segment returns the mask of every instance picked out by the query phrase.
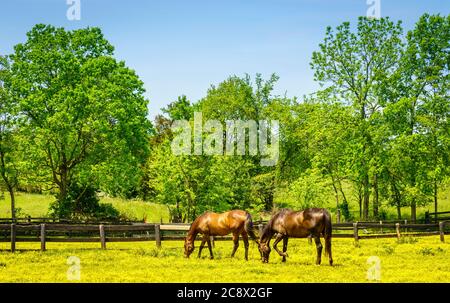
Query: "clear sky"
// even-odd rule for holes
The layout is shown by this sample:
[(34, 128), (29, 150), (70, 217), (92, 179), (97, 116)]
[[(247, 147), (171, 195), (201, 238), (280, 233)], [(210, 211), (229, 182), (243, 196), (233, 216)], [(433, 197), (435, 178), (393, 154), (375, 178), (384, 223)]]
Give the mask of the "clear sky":
[[(81, 0), (81, 20), (69, 21), (66, 16), (68, 5), (65, 0), (0, 0), (0, 54), (11, 53), (14, 45), (26, 40), (26, 32), (37, 23), (46, 23), (71, 29), (93, 26), (100, 27), (109, 41), (115, 46), (116, 57), (125, 61), (129, 67), (133, 68), (144, 82), (149, 103), (150, 118), (158, 113), (160, 108), (173, 101), (180, 95), (185, 94), (193, 102), (205, 96), (210, 84), (217, 84), (231, 75), (239, 75), (261, 73), (266, 77), (275, 72), (281, 77), (274, 94), (293, 96), (301, 96), (315, 91), (318, 86), (313, 80), (313, 74), (309, 66), (312, 53), (323, 39), (326, 26), (336, 26), (345, 21), (356, 22), (358, 16), (365, 15), (369, 7), (365, 0), (159, 0)], [(450, 14), (450, 0), (381, 0), (381, 16), (389, 16), (394, 20), (402, 20), (407, 31), (424, 12)]]

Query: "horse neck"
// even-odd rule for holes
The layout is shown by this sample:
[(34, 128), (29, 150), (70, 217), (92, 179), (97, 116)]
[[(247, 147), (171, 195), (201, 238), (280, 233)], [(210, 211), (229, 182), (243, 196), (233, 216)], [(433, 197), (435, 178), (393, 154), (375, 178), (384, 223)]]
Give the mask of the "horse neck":
[(198, 233), (197, 229), (197, 225), (198, 225), (196, 221), (194, 221), (191, 226), (187, 234), (187, 240), (190, 241), (194, 241)]
[(272, 227), (271, 226), (270, 221), (268, 224), (263, 230), (260, 240), (261, 243), (265, 243), (269, 241), (273, 235)]

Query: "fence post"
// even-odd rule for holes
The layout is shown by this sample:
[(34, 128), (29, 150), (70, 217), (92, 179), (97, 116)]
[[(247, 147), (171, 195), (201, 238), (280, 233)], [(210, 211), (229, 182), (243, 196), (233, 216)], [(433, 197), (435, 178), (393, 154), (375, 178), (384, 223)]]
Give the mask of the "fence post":
[(155, 236), (156, 244), (157, 248), (161, 248), (161, 237), (160, 228), (160, 224), (155, 224)]
[(442, 242), (444, 242), (444, 227), (445, 222), (439, 222), (439, 226), (440, 240)]
[(397, 238), (399, 242), (400, 240), (401, 235), (400, 230), (400, 223), (396, 223), (396, 228)]
[(358, 233), (358, 222), (354, 222), (356, 223), (353, 223), (353, 230), (354, 238), (355, 242), (358, 242), (359, 238)]
[(340, 223), (341, 219), (340, 209), (337, 209), (337, 212), (336, 223)]
[(382, 220), (379, 221), (380, 225), (380, 234), (382, 234), (383, 233)]
[(44, 223), (40, 225), (40, 233), (41, 247), (41, 251), (45, 251), (46, 249), (46, 224)]
[(102, 249), (106, 249), (106, 240), (105, 236), (104, 225), (102, 224), (100, 224), (99, 227), (100, 236), (101, 246)]
[(11, 252), (15, 252), (16, 246), (16, 225), (17, 224), (13, 223), (11, 225)]
[[(409, 232), (408, 231), (408, 229), (405, 225), (405, 233)], [(408, 221), (406, 219), (405, 218), (404, 223), (406, 226)]]
[(430, 223), (430, 218), (429, 211), (426, 211), (425, 214), (425, 223), (428, 224)]

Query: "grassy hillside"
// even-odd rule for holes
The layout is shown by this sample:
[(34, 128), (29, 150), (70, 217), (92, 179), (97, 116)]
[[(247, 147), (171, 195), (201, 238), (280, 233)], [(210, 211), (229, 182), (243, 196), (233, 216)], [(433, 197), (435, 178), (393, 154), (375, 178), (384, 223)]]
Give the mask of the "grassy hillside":
[[(146, 216), (148, 222), (159, 222), (163, 219), (163, 222), (168, 222), (169, 218), (168, 210), (166, 206), (158, 204), (146, 202), (139, 200), (126, 200), (118, 198), (103, 197), (99, 200), (103, 203), (110, 203), (124, 215), (129, 219), (141, 221)], [(22, 217), (30, 215), (32, 217), (46, 217), (50, 204), (56, 199), (51, 195), (46, 195), (22, 193), (16, 193), (16, 206), (18, 209), (18, 217)], [(5, 193), (4, 199), (0, 201), (0, 217), (4, 218), (11, 216), (9, 196)]]

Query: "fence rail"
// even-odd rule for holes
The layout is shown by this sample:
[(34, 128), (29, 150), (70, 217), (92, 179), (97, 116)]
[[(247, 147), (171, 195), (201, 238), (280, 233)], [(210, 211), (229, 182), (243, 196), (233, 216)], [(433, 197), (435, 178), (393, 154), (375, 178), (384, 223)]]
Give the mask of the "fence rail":
[[(108, 242), (156, 241), (157, 247), (161, 247), (162, 241), (175, 240), (182, 240), (185, 236), (185, 232), (189, 230), (191, 224), (159, 224), (137, 223), (129, 225), (94, 224), (58, 224), (54, 223), (24, 224), (10, 223), (12, 224), (0, 224), (0, 242), (11, 242), (11, 251), (16, 251), (16, 242), (41, 242), (41, 251), (46, 251), (46, 242), (99, 242), (102, 249), (106, 249)], [(409, 224), (374, 222), (333, 223), (333, 237), (340, 238), (352, 238), (356, 241), (373, 238), (395, 238), (399, 240), (405, 236), (440, 236), (440, 240), (444, 242), (445, 233), (450, 231), (450, 221), (444, 221), (434, 224)], [(266, 223), (259, 221), (254, 226), (261, 233)], [(230, 236), (213, 237), (213, 240), (229, 240)]]

